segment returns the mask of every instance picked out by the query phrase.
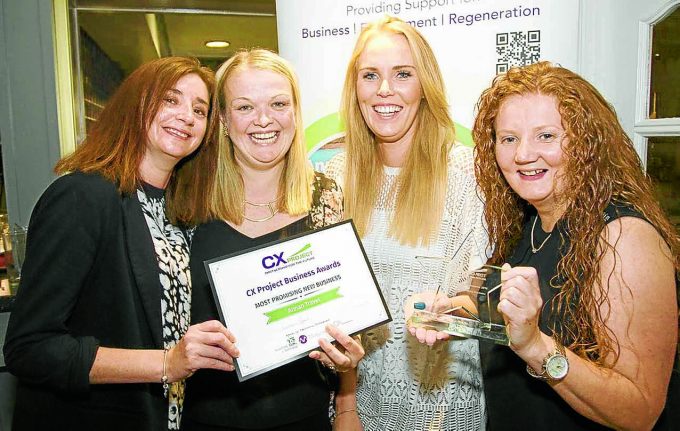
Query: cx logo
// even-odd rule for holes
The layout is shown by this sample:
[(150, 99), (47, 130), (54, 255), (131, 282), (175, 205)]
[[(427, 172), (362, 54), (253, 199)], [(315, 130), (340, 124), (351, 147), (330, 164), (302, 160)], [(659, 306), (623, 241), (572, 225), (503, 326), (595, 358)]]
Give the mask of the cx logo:
[(281, 264), (287, 264), (286, 260), (284, 260), (283, 256), (283, 252), (277, 254), (276, 253), (270, 256), (267, 256), (262, 259), (262, 266), (266, 269), (270, 269), (280, 265)]

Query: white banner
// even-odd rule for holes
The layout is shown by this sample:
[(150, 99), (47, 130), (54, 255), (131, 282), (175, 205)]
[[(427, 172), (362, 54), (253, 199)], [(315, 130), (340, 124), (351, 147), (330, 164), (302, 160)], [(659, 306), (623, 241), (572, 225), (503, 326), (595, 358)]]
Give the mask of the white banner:
[(457, 127), (457, 139), (468, 146), (473, 144), (469, 133), (474, 117), (474, 106), (481, 92), (488, 87), (496, 73), (505, 71), (510, 66), (528, 64), (547, 59), (573, 70), (577, 70), (579, 0), (277, 0), (277, 21), (280, 54), (292, 62), (298, 74), (302, 93), (302, 106), (308, 149), (317, 169), (323, 170), (323, 162), (339, 150), (326, 149), (315, 153), (321, 147), (341, 135), (342, 129), (337, 115), (346, 67), (357, 37), (363, 25), (387, 14), (401, 18), (418, 28), (432, 46), (445, 78), (451, 113)]

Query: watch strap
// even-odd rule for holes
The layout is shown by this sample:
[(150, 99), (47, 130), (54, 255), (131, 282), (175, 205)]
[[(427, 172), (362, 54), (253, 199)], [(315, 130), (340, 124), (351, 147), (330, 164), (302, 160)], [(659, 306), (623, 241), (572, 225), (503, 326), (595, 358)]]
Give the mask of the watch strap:
[(541, 372), (540, 374), (535, 371), (531, 366), (527, 364), (526, 366), (526, 370), (528, 374), (532, 377), (542, 380), (548, 380), (548, 377), (543, 364)]
[(543, 360), (541, 368), (540, 373), (536, 372), (528, 363), (526, 366), (526, 370), (528, 374), (532, 377), (542, 380), (547, 381), (552, 381), (553, 379), (548, 375), (547, 370), (547, 365), (549, 360), (553, 357), (558, 355), (562, 356), (566, 358), (566, 351), (564, 346), (553, 336), (554, 346), (554, 350), (547, 355)]

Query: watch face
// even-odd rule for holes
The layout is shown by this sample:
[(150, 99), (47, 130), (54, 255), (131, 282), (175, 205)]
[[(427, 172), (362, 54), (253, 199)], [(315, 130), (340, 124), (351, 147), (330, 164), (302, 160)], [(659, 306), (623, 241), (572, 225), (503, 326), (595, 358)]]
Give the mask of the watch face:
[(554, 380), (558, 380), (563, 379), (566, 375), (568, 371), (569, 366), (567, 358), (564, 355), (556, 354), (548, 359), (546, 366), (546, 371), (549, 377)]

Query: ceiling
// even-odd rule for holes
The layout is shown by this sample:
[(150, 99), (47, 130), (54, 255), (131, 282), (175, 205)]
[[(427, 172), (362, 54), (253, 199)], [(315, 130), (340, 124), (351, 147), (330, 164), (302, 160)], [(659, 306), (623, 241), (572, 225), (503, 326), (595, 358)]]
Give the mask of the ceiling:
[[(118, 64), (126, 75), (142, 63), (161, 56), (173, 55), (198, 57), (204, 63), (214, 68), (239, 49), (261, 47), (278, 51), (275, 0), (182, 0), (72, 0), (77, 24), (82, 31), (86, 32), (109, 58)], [(226, 48), (207, 48), (204, 43), (211, 40), (227, 40), (231, 45)]]

